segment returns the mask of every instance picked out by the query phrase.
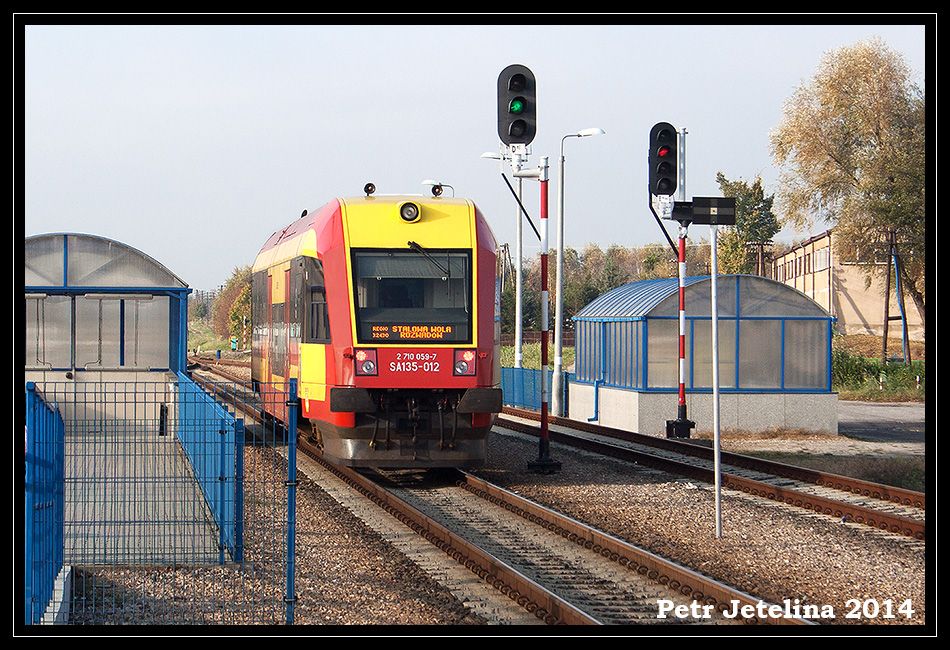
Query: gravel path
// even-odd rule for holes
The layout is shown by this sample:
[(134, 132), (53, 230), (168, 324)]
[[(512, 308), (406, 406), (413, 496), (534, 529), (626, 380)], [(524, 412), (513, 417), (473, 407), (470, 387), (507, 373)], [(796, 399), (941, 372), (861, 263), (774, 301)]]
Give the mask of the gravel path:
[(717, 541), (713, 538), (713, 492), (709, 486), (699, 485), (661, 473), (552, 443), (552, 454), (564, 464), (561, 474), (540, 476), (526, 472), (525, 463), (537, 454), (537, 442), (515, 433), (498, 435), (489, 436), (489, 463), (477, 473), (489, 480), (662, 555), (685, 564), (773, 603), (798, 598), (801, 602), (833, 605), (837, 618), (827, 623), (907, 623), (903, 617), (893, 620), (844, 620), (847, 599), (894, 599), (896, 608), (904, 599), (912, 599), (915, 614), (910, 623), (924, 623), (924, 550), (919, 542), (873, 538), (853, 529), (786, 508), (763, 505), (729, 491), (723, 493), (724, 539)]

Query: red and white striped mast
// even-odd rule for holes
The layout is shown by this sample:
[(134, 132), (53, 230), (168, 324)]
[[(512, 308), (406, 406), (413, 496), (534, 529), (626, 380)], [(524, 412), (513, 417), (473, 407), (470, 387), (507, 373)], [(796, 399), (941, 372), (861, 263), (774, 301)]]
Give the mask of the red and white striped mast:
[(540, 226), (541, 320), (541, 428), (538, 459), (529, 463), (529, 470), (547, 473), (560, 471), (561, 463), (552, 459), (550, 455), (549, 424), (549, 399), (550, 393), (547, 375), (549, 360), (548, 344), (549, 324), (548, 256), (548, 211), (549, 159), (543, 155), (539, 161), (539, 167), (525, 174), (537, 175), (540, 185)]
[(679, 304), (678, 319), (679, 335), (678, 384), (678, 399), (677, 420), (673, 421), (672, 432), (669, 422), (667, 428), (667, 437), (689, 437), (689, 430), (696, 425), (687, 419), (687, 410), (685, 386), (685, 351), (686, 327), (685, 304), (686, 266), (686, 245), (688, 221), (680, 221), (678, 244), (678, 294)]

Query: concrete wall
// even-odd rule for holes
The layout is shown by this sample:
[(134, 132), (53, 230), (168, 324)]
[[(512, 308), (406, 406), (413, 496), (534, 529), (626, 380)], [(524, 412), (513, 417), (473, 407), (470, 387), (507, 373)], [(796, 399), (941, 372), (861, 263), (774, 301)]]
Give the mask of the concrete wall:
[[(848, 334), (869, 334), (881, 336), (883, 331), (884, 302), (883, 298), (885, 282), (883, 278), (874, 276), (869, 287), (865, 288), (866, 281), (863, 266), (851, 264), (836, 265), (834, 277), (834, 303), (832, 313), (838, 317), (837, 329)], [(924, 337), (923, 319), (913, 300), (905, 290), (904, 301), (908, 324), (908, 335), (910, 339), (922, 341)], [(889, 316), (900, 316), (894, 284), (895, 280), (892, 272), (889, 306)], [(890, 321), (887, 336), (899, 338), (901, 334), (901, 321)], [(891, 350), (889, 345), (889, 353), (900, 353), (900, 350)]]
[[(791, 429), (823, 433), (838, 434), (837, 393), (720, 393), (720, 416), (721, 430), (736, 430), (758, 432), (780, 429)], [(675, 418), (677, 401), (676, 393), (647, 393), (599, 386), (598, 424), (655, 436), (664, 437), (666, 420)], [(569, 390), (569, 412), (571, 418), (586, 422), (594, 413), (594, 389), (592, 385), (571, 382)], [(687, 392), (687, 408), (690, 419), (696, 422), (696, 432), (712, 432), (712, 394)]]
[[(843, 262), (834, 240), (834, 233), (830, 232), (814, 238), (773, 261), (773, 277), (807, 295), (837, 318), (836, 330), (848, 334), (867, 334), (879, 336), (883, 335), (884, 311), (884, 282), (882, 264), (878, 264), (870, 285), (866, 286), (865, 272), (870, 265)], [(922, 341), (924, 336), (923, 319), (912, 298), (904, 291), (904, 298), (909, 338)], [(894, 276), (892, 271), (889, 306), (890, 317), (899, 315)], [(831, 248), (829, 269), (815, 263), (821, 250)], [(901, 337), (901, 321), (890, 321), (888, 337)]]

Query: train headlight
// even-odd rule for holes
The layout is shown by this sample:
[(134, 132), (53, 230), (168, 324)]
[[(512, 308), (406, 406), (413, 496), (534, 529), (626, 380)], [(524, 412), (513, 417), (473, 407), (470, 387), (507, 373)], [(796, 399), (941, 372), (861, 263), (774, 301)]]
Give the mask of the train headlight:
[(399, 209), (400, 217), (405, 221), (411, 223), (417, 221), (420, 217), (420, 209), (418, 205), (412, 202), (404, 202)]
[(356, 374), (359, 376), (377, 376), (377, 354), (375, 349), (361, 349), (356, 351), (354, 357)]
[(475, 351), (470, 349), (464, 350), (455, 350), (454, 355), (453, 374), (457, 376), (470, 376), (475, 375), (476, 366), (475, 363)]

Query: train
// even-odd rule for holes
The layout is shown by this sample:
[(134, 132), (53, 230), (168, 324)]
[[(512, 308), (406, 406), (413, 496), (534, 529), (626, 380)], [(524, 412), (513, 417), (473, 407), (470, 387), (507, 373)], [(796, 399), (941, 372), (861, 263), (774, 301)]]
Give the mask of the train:
[(488, 222), (471, 199), (440, 196), (376, 195), (368, 183), (362, 197), (336, 198), (271, 235), (259, 251), (252, 268), (252, 384), (269, 416), (286, 421), (286, 399), (277, 398), (292, 377), (297, 379), (301, 418), (308, 442), (317, 446), (329, 461), (353, 467), (414, 469), (482, 466), (486, 460), (488, 434), (501, 407), (500, 370), (500, 293), (497, 283), (497, 244)]

